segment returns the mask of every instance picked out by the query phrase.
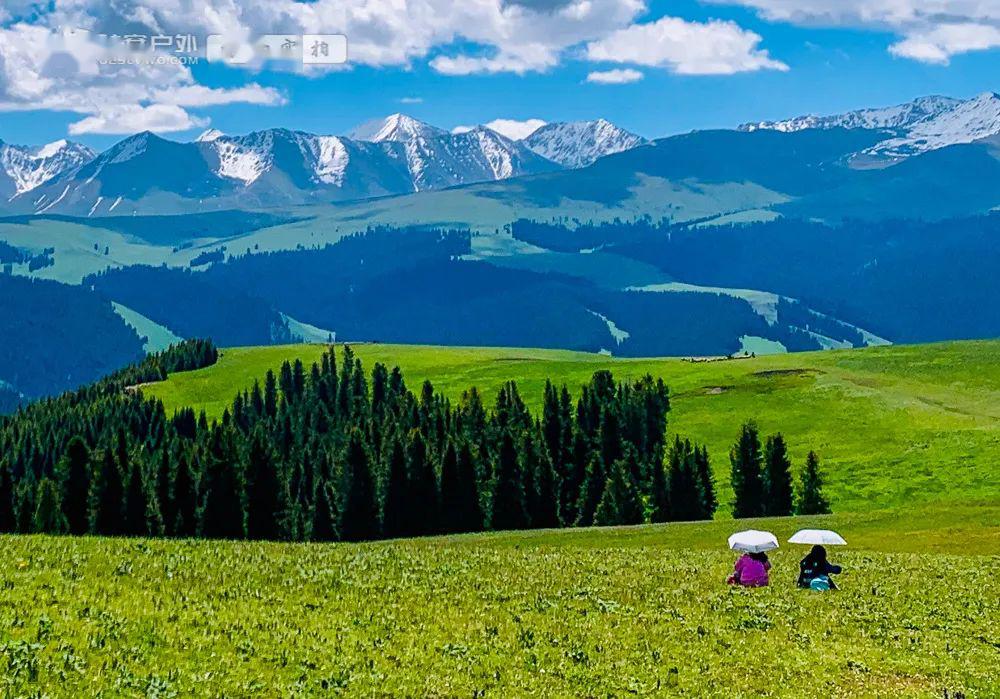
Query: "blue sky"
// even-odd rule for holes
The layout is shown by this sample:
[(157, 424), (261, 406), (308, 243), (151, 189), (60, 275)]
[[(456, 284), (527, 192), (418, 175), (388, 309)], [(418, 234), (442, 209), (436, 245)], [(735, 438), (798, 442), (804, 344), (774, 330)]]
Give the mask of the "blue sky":
[[(498, 24), (498, 33), (512, 32), (491, 45), (488, 34), (464, 37), (460, 19), (448, 16), (448, 4), (436, 0), (442, 27), (454, 19), (458, 30), (435, 36), (434, 18), (420, 42), (382, 27), (371, 37), (346, 25), (350, 53), (359, 57), (345, 70), (305, 74), (263, 66), (247, 69), (202, 61), (181, 75), (130, 76), (114, 82), (121, 88), (113, 92), (106, 81), (64, 83), (65, 96), (55, 97), (56, 83), (40, 88), (10, 71), (13, 32), (28, 25), (39, 28), (66, 21), (55, 1), (55, 16), (12, 14), (0, 23), (8, 37), (0, 36), (0, 58), (6, 58), (7, 74), (0, 77), (0, 140), (35, 145), (68, 136), (101, 149), (144, 125), (177, 140), (191, 139), (208, 125), (230, 134), (277, 126), (340, 135), (365, 120), (400, 111), (445, 128), (503, 119), (560, 121), (603, 117), (644, 136), (657, 137), (702, 128), (727, 128), (743, 122), (893, 104), (931, 93), (967, 97), (999, 88), (1000, 50), (990, 42), (1000, 20), (972, 0), (924, 0), (927, 7), (944, 3), (954, 11), (969, 7), (969, 16), (953, 20), (970, 38), (955, 39), (956, 30), (920, 13), (921, 2), (913, 1), (912, 14), (901, 20), (891, 14), (899, 4), (883, 0), (828, 0), (845, 16), (830, 19), (822, 1), (751, 0), (705, 3), (688, 0), (642, 4), (639, 0), (600, 0), (611, 18), (594, 18), (594, 24), (619, 22), (618, 29), (575, 24), (568, 36), (550, 43), (536, 37), (517, 46), (521, 24)], [(89, 14), (72, 16), (79, 23), (113, 31), (134, 26), (95, 1)], [(540, 23), (556, 11), (583, 0), (520, 0), (529, 22)], [(642, 78), (624, 85), (588, 82), (588, 74), (627, 70)], [(298, 29), (289, 18), (303, 7), (292, 0), (280, 0), (290, 4), (275, 31)], [(130, 4), (170, 16), (170, 0)], [(181, 20), (173, 30), (194, 31), (218, 29)], [(646, 30), (663, 29), (662, 40), (650, 41), (650, 34), (613, 34)], [(263, 27), (239, 16), (230, 19), (252, 32)], [(864, 19), (886, 4), (884, 19), (874, 22)], [(468, 56), (472, 67), (455, 67), (452, 58)], [(327, 16), (324, 32), (338, 31), (338, 23)], [(681, 45), (659, 49), (678, 32)], [(705, 32), (686, 42), (687, 30)], [(483, 57), (498, 57), (494, 63), (476, 63)], [(183, 99), (170, 98), (186, 90), (193, 94)], [(395, 41), (409, 56), (397, 56)], [(560, 32), (566, 23), (551, 25)], [(474, 0), (484, 4), (503, 0)]]

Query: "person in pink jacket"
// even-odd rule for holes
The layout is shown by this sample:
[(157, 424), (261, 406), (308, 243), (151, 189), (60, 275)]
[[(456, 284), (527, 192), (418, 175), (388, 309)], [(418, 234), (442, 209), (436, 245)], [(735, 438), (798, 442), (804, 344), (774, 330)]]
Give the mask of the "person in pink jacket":
[(733, 572), (726, 581), (730, 584), (747, 587), (761, 587), (769, 585), (769, 571), (771, 566), (766, 553), (744, 553), (737, 561)]

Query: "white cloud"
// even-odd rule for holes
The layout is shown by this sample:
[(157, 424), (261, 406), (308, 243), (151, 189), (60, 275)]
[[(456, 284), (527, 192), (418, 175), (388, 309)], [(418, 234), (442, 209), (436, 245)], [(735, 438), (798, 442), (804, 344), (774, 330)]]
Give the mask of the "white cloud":
[(622, 84), (633, 83), (642, 80), (644, 76), (642, 72), (632, 69), (613, 69), (611, 70), (590, 72), (587, 76), (586, 81), (591, 83), (604, 84)]
[(945, 64), (956, 54), (1000, 48), (1000, 0), (708, 0), (717, 4), (738, 5), (753, 8), (765, 19), (807, 26), (848, 27), (895, 33), (899, 39), (888, 47), (894, 55), (923, 62)]
[(129, 61), (108, 62), (121, 57), (85, 34), (64, 37), (44, 26), (19, 23), (0, 28), (0, 111), (56, 110), (76, 113), (86, 117), (71, 125), (71, 133), (129, 134), (139, 130), (167, 132), (203, 126), (208, 120), (188, 113), (187, 109), (236, 103), (264, 105), (282, 104), (285, 98), (276, 90), (253, 83), (233, 88), (214, 88), (198, 84), (188, 66), (158, 61), (153, 54), (132, 55)]
[(422, 104), (424, 101), (424, 99), (420, 97), (404, 97), (397, 100), (402, 104), (412, 105), (415, 104)]
[(459, 134), (466, 133), (473, 130), (476, 126), (459, 125), (454, 127), (450, 132), (454, 134)]
[(633, 25), (587, 45), (586, 54), (590, 60), (665, 68), (679, 74), (696, 75), (729, 74), (767, 69), (788, 70), (785, 64), (770, 57), (767, 51), (759, 48), (761, 37), (757, 34), (743, 29), (733, 22), (715, 20), (704, 23), (686, 21), (678, 18), (664, 17), (654, 22)]
[(150, 106), (115, 106), (71, 124), (69, 128), (70, 135), (91, 134), (130, 134), (143, 131), (149, 131), (161, 133), (183, 131), (194, 128), (200, 128), (208, 125), (208, 120), (192, 116), (179, 106), (173, 105), (154, 104)]
[(947, 64), (952, 56), (973, 51), (987, 50), (1000, 47), (1000, 31), (997, 27), (970, 23), (963, 24), (947, 24), (936, 27), (927, 32), (915, 33), (889, 47), (890, 52), (894, 55), (929, 63)]

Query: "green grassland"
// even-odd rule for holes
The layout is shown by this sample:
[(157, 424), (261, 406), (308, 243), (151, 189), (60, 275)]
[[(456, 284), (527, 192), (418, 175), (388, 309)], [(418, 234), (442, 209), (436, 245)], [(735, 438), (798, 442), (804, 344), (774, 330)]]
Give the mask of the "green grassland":
[[(839, 592), (822, 594), (793, 587), (801, 547), (787, 545), (773, 554), (773, 586), (748, 592), (722, 583), (734, 559), (723, 547), (731, 522), (475, 535), (357, 545), (289, 544), (0, 536), (4, 562), (0, 570), (0, 688), (6, 696), (222, 697), (345, 696), (688, 696), (692, 697), (823, 696), (892, 697), (995, 696), (1000, 686), (996, 624), (1000, 584), (998, 556), (908, 552), (940, 549), (946, 530), (931, 518), (864, 515), (748, 522), (786, 536), (799, 525), (833, 526), (848, 535), (851, 546), (833, 557), (845, 567)], [(996, 552), (1000, 531), (995, 527), (969, 546), (971, 551)]]
[[(17, 536), (0, 538), (0, 695), (15, 697), (555, 696), (818, 697), (996, 697), (1000, 691), (1000, 575), (1000, 508), (996, 467), (1000, 441), (1000, 342), (965, 342), (917, 347), (891, 347), (698, 363), (670, 359), (630, 360), (559, 351), (358, 345), (354, 348), (369, 369), (375, 360), (402, 367), (411, 386), (427, 378), (451, 398), (475, 384), (491, 398), (502, 380), (516, 379), (532, 409), (538, 409), (546, 377), (578, 387), (598, 368), (611, 368), (620, 379), (650, 372), (665, 378), (673, 392), (669, 428), (710, 444), (723, 493), (728, 489), (726, 449), (743, 418), (757, 417), (765, 431), (782, 429), (798, 462), (809, 447), (823, 454), (836, 515), (605, 528), (492, 533), (356, 544), (300, 544)], [(217, 365), (142, 388), (172, 408), (192, 405), (218, 417), (233, 394), (286, 359), (319, 360), (324, 345), (225, 349)], [(793, 584), (804, 548), (784, 543), (797, 528), (836, 528), (850, 544), (830, 557), (845, 567), (838, 593), (802, 592)], [(724, 585), (734, 559), (724, 540), (737, 527), (769, 528), (783, 543), (772, 555), (772, 586), (754, 591)]]
[[(719, 482), (728, 484), (728, 451), (742, 421), (754, 417), (764, 432), (783, 431), (798, 464), (810, 449), (817, 450), (824, 464), (835, 511), (864, 511), (935, 503), (941, 506), (996, 501), (1000, 479), (1000, 340), (781, 355), (714, 362), (693, 362), (676, 359), (621, 359), (564, 351), (364, 345), (354, 347), (368, 370), (377, 361), (400, 366), (411, 387), (429, 378), (437, 390), (456, 400), (467, 387), (478, 386), (490, 401), (501, 382), (514, 379), (532, 410), (539, 409), (546, 377), (577, 390), (595, 370), (609, 368), (619, 379), (636, 378), (648, 372), (664, 378), (671, 390), (672, 405), (667, 429), (708, 445)], [(163, 400), (169, 412), (186, 405), (205, 410), (210, 417), (220, 417), (234, 395), (286, 359), (301, 358), (308, 367), (327, 349), (321, 344), (224, 350), (217, 366), (173, 376), (163, 383), (145, 387), (146, 394)]]

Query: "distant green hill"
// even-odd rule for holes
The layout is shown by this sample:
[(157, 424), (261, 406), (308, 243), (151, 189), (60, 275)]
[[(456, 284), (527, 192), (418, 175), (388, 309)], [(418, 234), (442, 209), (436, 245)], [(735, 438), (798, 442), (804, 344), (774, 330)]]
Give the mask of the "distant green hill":
[[(514, 379), (532, 410), (539, 408), (546, 377), (577, 390), (597, 369), (608, 368), (619, 377), (636, 377), (647, 372), (665, 378), (673, 399), (667, 429), (707, 444), (724, 493), (728, 493), (729, 471), (728, 450), (742, 421), (754, 417), (765, 434), (781, 430), (789, 441), (794, 462), (799, 466), (810, 448), (819, 452), (827, 471), (829, 493), (836, 511), (864, 511), (929, 503), (977, 503), (997, 500), (996, 464), (1000, 458), (1000, 340), (795, 354), (709, 362), (691, 362), (678, 359), (615, 359), (598, 355), (560, 351), (423, 347), (373, 344), (354, 346), (368, 371), (375, 361), (401, 366), (410, 387), (429, 378), (437, 390), (454, 399), (467, 387), (478, 386), (491, 402), (500, 383)], [(323, 345), (225, 349), (217, 366), (172, 376), (166, 382), (145, 387), (146, 394), (162, 399), (169, 411), (187, 406), (205, 410), (210, 418), (220, 416), (235, 394), (287, 359), (301, 358), (307, 366), (321, 357)]]

